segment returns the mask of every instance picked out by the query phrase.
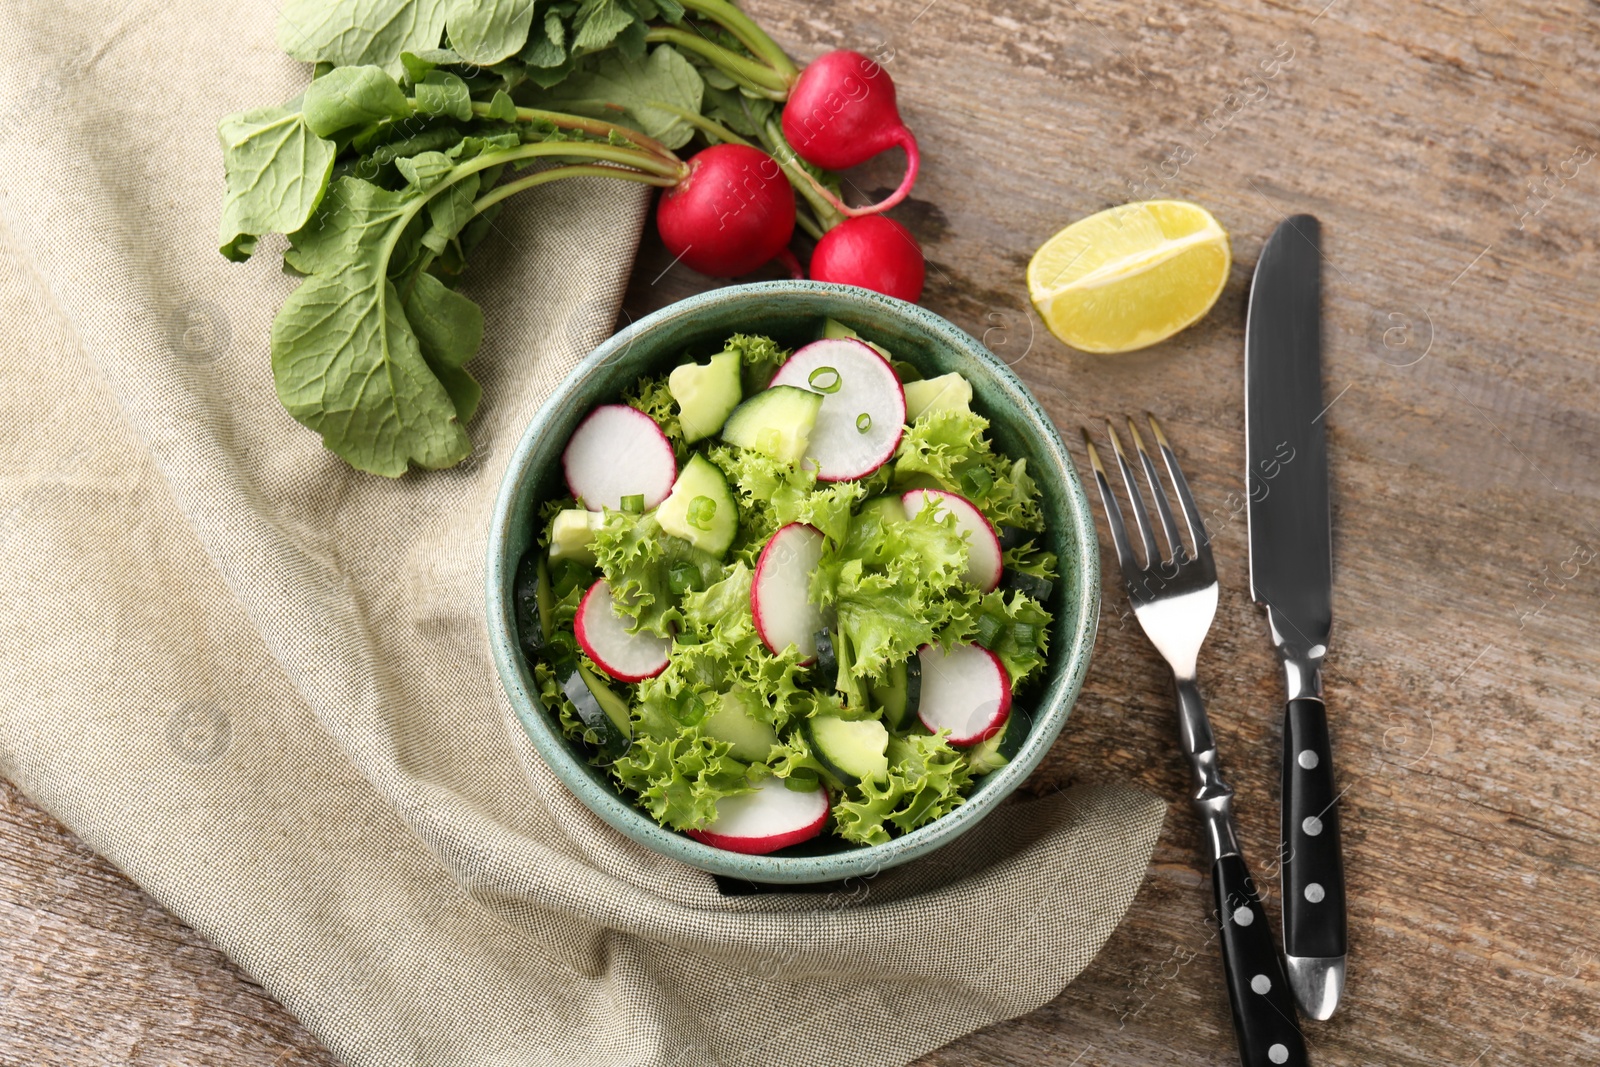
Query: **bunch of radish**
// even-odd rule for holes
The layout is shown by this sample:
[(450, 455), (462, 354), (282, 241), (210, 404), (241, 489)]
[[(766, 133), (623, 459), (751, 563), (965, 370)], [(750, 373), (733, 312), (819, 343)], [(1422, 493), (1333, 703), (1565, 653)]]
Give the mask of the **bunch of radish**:
[[(796, 189), (816, 211), (819, 223), (805, 225), (818, 239), (809, 270), (811, 279), (859, 286), (912, 302), (920, 298), (925, 278), (925, 260), (916, 240), (903, 225), (879, 214), (906, 199), (920, 169), (917, 142), (899, 115), (893, 81), (878, 63), (855, 51), (826, 52), (802, 70), (789, 86), (781, 121), (781, 138), (775, 130), (760, 148), (711, 120), (684, 111), (681, 116), (718, 142), (692, 156), (677, 182), (664, 190), (657, 212), (658, 232), (674, 260), (713, 277), (737, 277), (776, 259), (800, 277), (799, 264), (788, 247), (796, 225)], [(904, 150), (908, 164), (897, 188), (884, 200), (867, 206), (849, 207), (788, 154), (827, 171), (856, 166), (895, 146)]]

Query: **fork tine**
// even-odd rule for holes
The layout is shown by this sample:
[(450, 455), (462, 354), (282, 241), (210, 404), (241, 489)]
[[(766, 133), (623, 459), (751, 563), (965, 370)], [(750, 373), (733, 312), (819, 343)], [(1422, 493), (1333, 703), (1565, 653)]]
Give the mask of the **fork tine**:
[(1130, 507), (1140, 534), (1145, 553), (1146, 565), (1152, 567), (1161, 561), (1154, 536), (1153, 527), (1134, 473), (1125, 453), (1114, 425), (1108, 418), (1106, 425), (1129, 498)]
[(1141, 435), (1133, 418), (1129, 415), (1126, 420), (1134, 446), (1137, 451), (1154, 506), (1161, 523), (1170, 554), (1169, 559), (1180, 566), (1186, 559), (1186, 550), (1169, 505), (1166, 492), (1152, 459), (1147, 451)]
[(1196, 551), (1196, 558), (1208, 562), (1211, 557), (1210, 537), (1177, 460), (1171, 445), (1154, 415), (1147, 412), (1147, 417), (1163, 457), (1164, 463), (1178, 495)]
[(1125, 580), (1131, 581), (1140, 569), (1134, 555), (1126, 533), (1126, 528), (1120, 508), (1088, 429), (1082, 428), (1082, 434), (1120, 566), (1124, 573)]

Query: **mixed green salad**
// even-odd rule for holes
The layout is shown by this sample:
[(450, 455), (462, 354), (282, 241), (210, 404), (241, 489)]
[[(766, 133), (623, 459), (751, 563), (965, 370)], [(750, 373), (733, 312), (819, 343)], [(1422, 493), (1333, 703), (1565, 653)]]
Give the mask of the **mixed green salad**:
[(563, 456), (569, 495), (542, 505), (539, 539), (520, 563), (514, 589), (520, 638), (543, 703), (623, 793), (663, 825), (727, 850), (765, 854), (829, 832), (861, 846), (882, 843), (944, 815), (965, 801), (976, 779), (1006, 764), (1030, 725), (1011, 698), (1045, 668), (1058, 559), (1043, 546), (1043, 514), (1026, 461), (996, 452), (960, 374), (924, 379), (916, 368), (829, 319), (814, 342), (790, 352), (765, 336), (733, 335), (719, 354), (640, 381), (619, 403), (598, 406), (575, 430)]

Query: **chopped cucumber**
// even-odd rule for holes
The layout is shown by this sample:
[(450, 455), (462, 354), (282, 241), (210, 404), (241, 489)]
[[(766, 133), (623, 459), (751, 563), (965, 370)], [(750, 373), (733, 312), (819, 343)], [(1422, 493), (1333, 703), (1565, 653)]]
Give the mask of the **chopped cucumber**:
[(741, 380), (741, 359), (737, 352), (728, 351), (712, 356), (707, 364), (685, 364), (673, 369), (668, 380), (668, 390), (680, 409), (679, 421), (687, 444), (712, 436), (721, 429), (730, 413), (738, 406), (742, 397)]
[(858, 517), (869, 515), (876, 515), (884, 525), (905, 521), (906, 517), (904, 504), (899, 496), (882, 496), (870, 500), (863, 504)]
[(547, 644), (552, 633), (553, 598), (546, 563), (537, 549), (529, 549), (520, 562), (513, 581), (513, 601), (517, 631), (524, 653), (531, 658), (537, 657)]
[(727, 551), (737, 534), (738, 516), (736, 503), (722, 470), (697, 452), (690, 459), (679, 474), (671, 492), (656, 511), (657, 520), (666, 533), (683, 539), (702, 551), (719, 558)]
[(887, 349), (880, 345), (860, 337), (859, 333), (851, 327), (847, 326), (832, 318), (825, 318), (821, 338), (828, 339), (846, 338), (861, 340), (877, 352), (888, 362), (893, 363), (891, 355)]
[(723, 440), (738, 446), (758, 451), (782, 462), (797, 463), (804, 458), (811, 433), (824, 398), (822, 394), (792, 386), (774, 386), (758, 393), (738, 405), (723, 424), (721, 435)]
[(632, 730), (628, 704), (590, 671), (580, 663), (576, 665), (563, 684), (563, 692), (573, 704), (585, 725), (597, 739), (599, 747), (612, 756), (618, 756), (631, 745)]
[(968, 763), (971, 773), (975, 775), (987, 774), (1008, 764), (1011, 760), (1000, 751), (1010, 725), (1010, 720), (1001, 727), (1000, 732), (974, 746), (968, 750)]
[(887, 776), (888, 770), (887, 750), (888, 733), (883, 723), (876, 720), (849, 721), (828, 715), (809, 720), (808, 727), (813, 749), (819, 760), (831, 771), (847, 782)]
[(871, 700), (874, 707), (879, 709), (888, 728), (899, 733), (915, 721), (921, 694), (921, 661), (919, 655), (912, 655), (909, 660), (891, 665), (886, 671), (884, 681), (871, 688)]
[(936, 411), (953, 411), (970, 412), (970, 403), (973, 393), (970, 383), (959, 373), (952, 372), (931, 379), (904, 383), (907, 423), (913, 422), (924, 413)]
[(773, 727), (755, 716), (753, 709), (757, 698), (739, 689), (713, 697), (717, 704), (717, 709), (702, 722), (705, 733), (732, 746), (731, 756), (750, 763), (764, 762), (779, 739)]
[(566, 509), (557, 514), (551, 527), (550, 559), (554, 561), (569, 560), (593, 566), (596, 562), (592, 544), (595, 532), (604, 522), (604, 514), (580, 509)]

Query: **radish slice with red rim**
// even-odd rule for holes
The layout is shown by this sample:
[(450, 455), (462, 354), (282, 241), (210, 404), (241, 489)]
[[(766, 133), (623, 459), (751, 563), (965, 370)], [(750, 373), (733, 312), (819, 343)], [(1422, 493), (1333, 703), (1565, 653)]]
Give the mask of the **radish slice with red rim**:
[(809, 792), (791, 790), (780, 777), (767, 777), (752, 792), (720, 798), (716, 803), (717, 816), (708, 828), (687, 830), (691, 838), (720, 849), (747, 854), (762, 855), (814, 838), (821, 833), (830, 810), (830, 800), (826, 789), (821, 787)]
[(901, 384), (889, 363), (866, 343), (852, 338), (829, 338), (801, 347), (781, 366), (770, 384), (792, 386), (823, 394), (823, 401), (809, 437), (808, 456), (816, 461), (818, 480), (828, 482), (866, 477), (893, 457), (905, 428), (905, 399)]
[(628, 405), (610, 404), (597, 407), (577, 427), (563, 452), (563, 468), (569, 491), (589, 510), (622, 509), (625, 497), (641, 497), (644, 510), (654, 508), (668, 496), (676, 479), (677, 469), (672, 446), (651, 416)]
[(999, 659), (987, 649), (975, 644), (957, 644), (945, 650), (935, 645), (925, 645), (919, 651), (921, 670), (921, 691), (917, 716), (930, 731), (948, 730), (950, 744), (965, 747), (986, 740), (1000, 730), (1009, 716), (1011, 704), (1010, 679)]
[(933, 489), (912, 489), (901, 496), (908, 517), (913, 517), (930, 505), (954, 515), (957, 531), (965, 535), (969, 545), (969, 557), (965, 579), (986, 593), (998, 587), (1003, 573), (1003, 556), (998, 535), (993, 525), (977, 507), (960, 495), (946, 491)]
[(820, 560), (824, 535), (805, 523), (791, 523), (779, 529), (763, 549), (757, 561), (751, 587), (751, 605), (756, 629), (767, 646), (776, 656), (793, 644), (808, 665), (816, 657), (816, 635), (824, 626), (823, 616), (811, 599), (811, 578)]
[(613, 594), (605, 579), (600, 579), (591, 586), (580, 603), (574, 625), (576, 639), (587, 655), (612, 678), (625, 682), (637, 682), (660, 674), (669, 662), (671, 641), (648, 631), (630, 632), (631, 620), (617, 613)]

